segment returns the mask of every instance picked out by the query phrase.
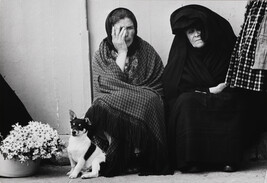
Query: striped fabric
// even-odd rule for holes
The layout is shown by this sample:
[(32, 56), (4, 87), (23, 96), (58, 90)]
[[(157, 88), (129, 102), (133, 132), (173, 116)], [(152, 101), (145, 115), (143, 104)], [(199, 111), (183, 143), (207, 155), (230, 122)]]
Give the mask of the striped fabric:
[(230, 87), (237, 87), (255, 91), (266, 91), (266, 80), (267, 78), (266, 71), (255, 69), (251, 69), (254, 64), (255, 56), (255, 52), (257, 44), (258, 31), (262, 22), (264, 15), (267, 10), (267, 0), (256, 0), (250, 2), (246, 9), (245, 17), (244, 22), (232, 54), (229, 67), (226, 78), (226, 82), (230, 84)]

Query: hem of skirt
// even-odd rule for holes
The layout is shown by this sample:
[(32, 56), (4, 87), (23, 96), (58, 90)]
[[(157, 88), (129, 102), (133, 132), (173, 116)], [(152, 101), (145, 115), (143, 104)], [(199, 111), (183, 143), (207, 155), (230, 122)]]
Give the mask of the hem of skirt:
[(122, 173), (128, 165), (128, 160), (133, 152), (135, 147), (141, 150), (141, 154), (145, 154), (144, 159), (147, 165), (143, 164), (146, 174), (156, 175), (165, 174), (169, 174), (167, 170), (163, 165), (166, 164), (167, 160), (165, 157), (168, 153), (164, 153), (160, 143), (153, 137), (152, 133), (149, 133), (149, 130), (145, 123), (129, 115), (117, 110), (112, 108), (102, 100), (97, 100), (89, 110), (86, 115), (98, 129), (102, 129), (115, 139), (123, 140), (123, 142), (119, 142), (120, 147), (117, 153), (110, 158), (110, 162), (119, 161), (120, 163), (119, 167), (114, 166)]

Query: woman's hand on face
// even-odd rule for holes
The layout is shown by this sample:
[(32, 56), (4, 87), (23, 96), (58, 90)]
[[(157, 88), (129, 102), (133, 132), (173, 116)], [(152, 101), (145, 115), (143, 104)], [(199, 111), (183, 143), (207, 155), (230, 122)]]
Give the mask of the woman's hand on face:
[(209, 88), (210, 93), (217, 94), (222, 92), (228, 85), (227, 83), (221, 83), (217, 85), (217, 86)]
[(114, 46), (118, 53), (118, 54), (123, 53), (127, 53), (128, 49), (125, 41), (126, 30), (125, 27), (117, 27), (113, 26), (112, 29), (112, 42)]
[(118, 66), (119, 66), (122, 71), (123, 73), (124, 71), (124, 70), (127, 58), (127, 52), (128, 50), (127, 45), (125, 41), (126, 29), (124, 27), (116, 26), (118, 27), (113, 26), (112, 29), (112, 42), (114, 46), (118, 53), (118, 57), (116, 58), (116, 62)]

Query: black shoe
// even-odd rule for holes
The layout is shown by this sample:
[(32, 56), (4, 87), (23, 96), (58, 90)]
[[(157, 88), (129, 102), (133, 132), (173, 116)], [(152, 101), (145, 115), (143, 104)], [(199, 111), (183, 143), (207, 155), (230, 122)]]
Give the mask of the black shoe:
[(192, 166), (188, 171), (188, 173), (197, 173), (202, 172), (202, 169), (198, 166)]
[(130, 159), (129, 162), (128, 167), (125, 173), (128, 174), (134, 174), (139, 173), (140, 169), (140, 153), (133, 153), (133, 154)]
[(237, 169), (233, 166), (231, 165), (227, 165), (223, 167), (223, 171), (226, 172), (230, 172), (228, 173), (232, 172), (235, 172), (236, 170)]
[(128, 168), (125, 173), (128, 174), (135, 174), (139, 173), (139, 168), (135, 167), (130, 167), (132, 168)]
[(182, 173), (197, 173), (202, 172), (202, 168), (198, 166), (191, 166), (183, 168), (180, 170)]

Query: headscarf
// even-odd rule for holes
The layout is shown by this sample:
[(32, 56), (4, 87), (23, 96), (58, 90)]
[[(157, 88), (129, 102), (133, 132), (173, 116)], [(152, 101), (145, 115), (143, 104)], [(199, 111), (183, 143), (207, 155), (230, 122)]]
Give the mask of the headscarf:
[(107, 38), (105, 39), (107, 42), (110, 49), (113, 50), (117, 51), (114, 46), (112, 42), (112, 28), (118, 21), (122, 19), (127, 18), (131, 19), (134, 25), (135, 31), (133, 42), (128, 48), (128, 56), (130, 56), (134, 54), (139, 47), (139, 43), (140, 39), (137, 35), (137, 21), (135, 15), (128, 9), (120, 7), (121, 8), (117, 8), (110, 12), (107, 17), (105, 23), (105, 27), (107, 35)]
[[(192, 71), (187, 73), (192, 73), (187, 78), (192, 85), (191, 87), (211, 87), (223, 82), (228, 68), (229, 60), (236, 38), (231, 26), (228, 21), (216, 13), (205, 7), (198, 5), (188, 5), (178, 9), (171, 14), (170, 20), (172, 32), (175, 36), (170, 51), (168, 61), (163, 74), (164, 93), (167, 100), (177, 97), (181, 89), (179, 87), (183, 71)], [(189, 27), (193, 27), (195, 26), (201, 27), (201, 36), (205, 44), (204, 48), (193, 48), (185, 34), (185, 30)]]

